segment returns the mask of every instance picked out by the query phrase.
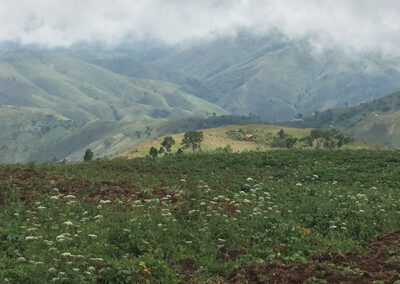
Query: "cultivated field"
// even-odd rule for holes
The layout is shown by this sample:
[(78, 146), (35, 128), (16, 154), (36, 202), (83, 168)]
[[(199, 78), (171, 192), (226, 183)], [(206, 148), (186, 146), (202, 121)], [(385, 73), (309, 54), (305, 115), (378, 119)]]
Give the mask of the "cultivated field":
[(170, 155), (159, 159), (144, 158), (131, 160), (119, 159), (72, 165), (57, 163), (0, 166), (0, 278), (3, 283), (222, 283), (392, 283), (400, 278), (400, 153), (395, 151), (349, 150), (278, 150), (266, 152), (225, 153)]

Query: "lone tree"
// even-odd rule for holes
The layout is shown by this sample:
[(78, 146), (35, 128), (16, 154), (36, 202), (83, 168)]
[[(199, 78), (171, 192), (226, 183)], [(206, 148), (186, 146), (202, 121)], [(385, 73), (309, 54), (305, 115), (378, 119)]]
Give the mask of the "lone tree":
[(87, 149), (85, 152), (84, 158), (84, 162), (88, 162), (92, 160), (94, 155), (92, 151), (90, 150), (92, 149)]
[(181, 143), (184, 149), (185, 148), (189, 148), (191, 147), (193, 152), (197, 149), (201, 149), (201, 142), (203, 141), (204, 137), (202, 132), (198, 131), (190, 131), (185, 133)]
[(149, 150), (149, 154), (152, 158), (156, 158), (158, 155), (158, 151), (155, 147), (151, 147)]
[(280, 129), (280, 131), (278, 133), (280, 139), (284, 139), (288, 136), (287, 135), (283, 129)]
[(168, 137), (165, 137), (161, 144), (166, 150), (169, 154), (171, 151), (171, 149), (174, 144), (175, 144), (175, 140), (170, 136), (166, 136)]

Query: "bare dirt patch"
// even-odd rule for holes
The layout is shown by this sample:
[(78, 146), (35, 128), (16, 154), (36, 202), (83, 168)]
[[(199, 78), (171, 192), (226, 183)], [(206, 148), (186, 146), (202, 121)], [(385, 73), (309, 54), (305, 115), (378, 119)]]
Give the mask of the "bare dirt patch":
[(366, 248), (365, 253), (350, 252), (345, 254), (337, 253), (324, 256), (320, 258), (310, 260), (306, 263), (285, 264), (281, 263), (267, 265), (263, 264), (255, 265), (250, 265), (234, 270), (227, 279), (227, 283), (325, 283), (342, 283), (372, 283), (375, 281), (382, 281), (380, 283), (393, 283), (400, 279), (400, 230), (393, 233), (378, 237), (372, 241), (370, 245)]

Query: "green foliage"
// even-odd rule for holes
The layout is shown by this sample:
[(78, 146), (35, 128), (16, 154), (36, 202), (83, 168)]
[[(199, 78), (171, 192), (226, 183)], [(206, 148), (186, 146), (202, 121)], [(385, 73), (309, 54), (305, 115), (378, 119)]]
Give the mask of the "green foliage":
[(290, 137), (286, 139), (286, 147), (290, 149), (292, 149), (297, 142), (298, 140), (298, 138), (296, 138)]
[(157, 158), (159, 153), (159, 152), (155, 147), (151, 147), (149, 150), (149, 156), (153, 158)]
[(283, 139), (287, 138), (287, 135), (283, 129), (281, 129), (278, 133), (279, 139), (283, 140)]
[(161, 144), (167, 151), (169, 154), (171, 151), (171, 149), (174, 144), (175, 146), (175, 141), (172, 136), (168, 136), (166, 137), (165, 137)]
[(224, 146), (226, 147), (218, 147), (216, 150), (216, 152), (227, 153), (232, 153), (233, 151), (232, 147), (229, 145)]
[(201, 149), (201, 142), (203, 141), (204, 137), (202, 132), (200, 131), (190, 131), (185, 133), (183, 138), (181, 142), (181, 144), (183, 147), (184, 148), (192, 148), (193, 153), (196, 149)]
[(87, 149), (85, 152), (83, 160), (85, 161), (83, 162), (87, 162), (92, 161), (94, 154), (91, 149)]
[(313, 147), (315, 143), (318, 149), (321, 145), (325, 148), (331, 149), (336, 148), (340, 148), (344, 145), (346, 145), (353, 142), (353, 138), (346, 135), (335, 129), (324, 130), (320, 129), (312, 129), (309, 136), (305, 136), (300, 138), (293, 137), (285, 133), (282, 128), (277, 134), (278, 136), (274, 138), (270, 145), (273, 147), (283, 148), (287, 148), (291, 149), (295, 147), (299, 142), (304, 144), (307, 147)]
[[(48, 283), (53, 282), (76, 283), (178, 283), (189, 277), (201, 283), (212, 282), (217, 279), (229, 283), (230, 275), (240, 268), (255, 265), (261, 262), (267, 264), (300, 262), (305, 263), (331, 254), (365, 250), (365, 243), (377, 235), (400, 230), (400, 194), (399, 190), (400, 156), (399, 151), (341, 150), (310, 151), (306, 150), (278, 150), (266, 152), (196, 154), (192, 155), (168, 155), (160, 159), (141, 158), (132, 160), (116, 159), (77, 164), (50, 163), (25, 165), (0, 165), (0, 223), (0, 279), (7, 279), (11, 283)], [(324, 278), (323, 273), (316, 278), (309, 278), (310, 282)], [(353, 270), (343, 268), (343, 273), (353, 273)]]

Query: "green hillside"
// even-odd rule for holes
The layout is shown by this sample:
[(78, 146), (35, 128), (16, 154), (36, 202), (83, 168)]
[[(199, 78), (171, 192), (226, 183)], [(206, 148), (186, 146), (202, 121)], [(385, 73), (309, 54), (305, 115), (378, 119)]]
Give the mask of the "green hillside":
[(190, 130), (217, 127), (223, 125), (238, 123), (266, 123), (254, 117), (219, 116), (204, 118), (194, 117), (183, 119), (157, 119), (139, 120), (130, 122), (97, 120), (90, 122), (77, 122), (60, 115), (51, 110), (28, 107), (0, 106), (0, 154), (0, 163), (28, 162), (32, 161), (41, 162), (65, 159), (69, 161), (78, 162), (82, 161), (85, 150), (89, 148), (93, 150), (95, 158), (113, 157), (145, 141), (169, 134), (178, 133)]
[[(311, 135), (313, 130), (308, 128), (303, 128), (285, 127), (277, 125), (255, 124), (242, 124), (238, 125), (227, 125), (215, 128), (202, 129), (204, 139), (201, 144), (201, 150), (204, 152), (233, 152), (264, 151), (275, 150), (284, 148), (301, 149), (339, 148), (337, 145), (338, 140), (333, 138), (327, 142), (333, 141), (337, 143), (333, 146), (330, 144), (325, 143), (327, 140), (320, 137), (313, 139), (311, 145), (306, 143), (307, 139)], [(117, 156), (131, 159), (134, 158), (147, 156), (151, 147), (159, 149), (165, 136), (154, 139), (150, 139), (132, 146)], [(362, 148), (369, 149), (373, 149), (378, 148), (359, 140), (354, 140), (349, 137), (347, 142), (339, 146), (348, 149), (358, 149)], [(180, 144), (184, 136), (184, 133), (179, 133), (170, 135), (174, 139), (175, 143), (171, 148), (171, 152), (175, 153), (182, 145)], [(288, 144), (288, 140), (295, 139), (292, 145)], [(284, 132), (282, 140), (279, 136), (280, 131)], [(183, 151), (190, 153), (192, 149), (187, 149)]]
[(0, 52), (0, 105), (7, 105), (24, 106), (51, 109), (62, 115), (74, 120), (92, 121), (98, 119), (129, 121), (150, 118), (178, 118), (190, 116), (203, 116), (214, 113), (221, 114), (228, 113), (221, 108), (181, 90), (179, 86), (164, 81), (139, 79), (123, 76), (101, 67), (67, 56), (49, 53), (29, 51)]
[(106, 52), (76, 51), (70, 54), (80, 59), (103, 67), (117, 73), (127, 76), (137, 78), (155, 80), (159, 80), (169, 82), (179, 86), (182, 91), (195, 95), (200, 98), (204, 99), (208, 101), (215, 102), (215, 99), (224, 95), (218, 89), (212, 88), (203, 81), (197, 79), (184, 73), (178, 72), (170, 68), (144, 61), (132, 58), (131, 56), (110, 51)]
[(0, 163), (6, 163), (25, 162), (34, 161), (38, 162), (49, 161), (54, 159), (59, 160), (66, 159), (72, 161), (81, 161), (85, 150), (90, 147), (94, 152), (96, 158), (102, 157), (113, 156), (133, 144), (159, 136), (162, 130), (162, 126), (168, 122), (166, 119), (156, 119), (133, 122), (101, 121), (97, 121), (86, 123), (73, 121), (50, 110), (27, 107), (0, 106), (0, 130), (2, 134), (0, 137)]
[(400, 89), (400, 73), (395, 62), (388, 61), (370, 56), (358, 57), (350, 57), (337, 51), (331, 51), (319, 54), (305, 42), (291, 41), (279, 35), (275, 35), (262, 38), (243, 33), (236, 38), (221, 39), (210, 42), (199, 43), (178, 50), (173, 54), (155, 61), (168, 67), (190, 75), (225, 94), (221, 97), (213, 97), (217, 104), (236, 114), (245, 114), (250, 113), (261, 115), (264, 119), (289, 120), (299, 113), (306, 115), (318, 110), (322, 111), (330, 108), (356, 104), (379, 97)]
[(0, 162), (7, 162), (9, 163), (30, 161), (34, 157), (41, 152), (46, 153), (48, 144), (52, 144), (56, 145), (61, 137), (68, 135), (78, 128), (82, 126), (82, 123), (77, 123), (50, 110), (25, 107), (1, 106), (0, 109)]
[(391, 146), (400, 148), (400, 91), (379, 99), (374, 100), (367, 103), (363, 103), (358, 106), (330, 110), (323, 112), (314, 114), (313, 116), (306, 118), (304, 122), (300, 123), (291, 123), (291, 125), (306, 127), (328, 128), (333, 127), (343, 131), (348, 134), (362, 139), (369, 142), (377, 144)]

